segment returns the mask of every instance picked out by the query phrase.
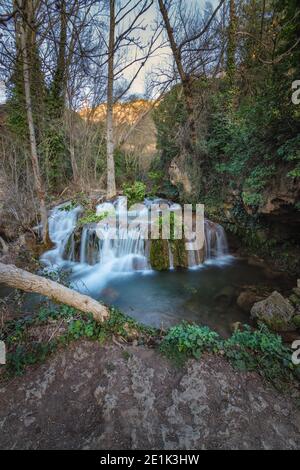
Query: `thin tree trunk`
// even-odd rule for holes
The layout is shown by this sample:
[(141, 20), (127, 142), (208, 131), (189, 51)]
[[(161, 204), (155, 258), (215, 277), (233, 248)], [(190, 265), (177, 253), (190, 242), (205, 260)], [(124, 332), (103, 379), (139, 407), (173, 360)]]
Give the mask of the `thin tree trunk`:
[(114, 153), (114, 142), (113, 119), (113, 100), (114, 78), (114, 57), (115, 35), (115, 0), (110, 0), (110, 23), (108, 59), (108, 75), (107, 98), (107, 198), (113, 198), (116, 194), (115, 170)]
[(75, 155), (75, 151), (74, 140), (72, 134), (72, 130), (70, 130), (70, 154), (71, 164), (73, 176), (73, 180), (76, 185), (79, 181), (79, 178), (78, 167)]
[(235, 0), (230, 0), (229, 11), (230, 18), (229, 19), (228, 39), (227, 56), (227, 78), (231, 89), (233, 89), (235, 85), (236, 65), (236, 53), (237, 43), (236, 39), (237, 25), (237, 20), (236, 11)]
[(13, 265), (7, 265), (0, 262), (0, 282), (14, 288), (31, 293), (37, 293), (45, 296), (59, 303), (65, 304), (77, 309), (85, 313), (91, 313), (96, 321), (102, 322), (109, 317), (109, 309), (90, 297), (79, 293), (75, 291), (43, 277), (32, 274), (24, 270), (18, 268)]
[(30, 142), (31, 158), (37, 195), (39, 200), (41, 221), (42, 225), (42, 238), (45, 245), (52, 244), (49, 238), (48, 225), (48, 217), (45, 200), (45, 192), (40, 170), (37, 148), (34, 124), (32, 108), (30, 85), (30, 78), (28, 60), (28, 56), (25, 25), (21, 18), (20, 33), (20, 39), (22, 51), (23, 65), (23, 72), (25, 95), (27, 118)]
[(188, 119), (190, 134), (191, 141), (193, 145), (196, 143), (196, 132), (194, 116), (194, 109), (192, 87), (192, 82), (191, 78), (185, 71), (182, 63), (182, 59), (180, 50), (175, 40), (174, 33), (173, 29), (171, 25), (167, 9), (165, 5), (164, 0), (158, 0), (159, 6), (165, 25), (170, 45), (182, 84), (186, 110), (188, 115)]

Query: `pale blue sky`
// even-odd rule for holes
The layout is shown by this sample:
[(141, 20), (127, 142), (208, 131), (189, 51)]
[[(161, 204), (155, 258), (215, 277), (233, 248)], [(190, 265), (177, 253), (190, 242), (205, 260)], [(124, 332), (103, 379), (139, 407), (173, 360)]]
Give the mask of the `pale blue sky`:
[[(132, 94), (139, 94), (143, 95), (145, 92), (145, 81), (146, 75), (158, 66), (161, 66), (165, 61), (167, 64), (171, 57), (171, 52), (169, 48), (167, 50), (166, 48), (162, 51), (158, 51), (155, 56), (149, 59), (132, 86), (131, 91)], [(145, 41), (150, 36), (151, 32), (149, 25), (154, 25), (158, 17), (160, 20), (160, 14), (157, 6), (157, 2), (154, 2), (154, 4), (148, 11), (145, 15), (144, 24), (148, 26), (146, 31), (145, 31), (142, 36)], [(185, 0), (189, 8), (194, 3), (200, 10), (204, 12), (204, 7), (207, 0)], [(138, 66), (136, 65), (128, 69), (124, 74), (124, 78), (130, 80)], [(218, 4), (218, 0), (208, 0), (214, 7)]]
[[(168, 46), (162, 50), (157, 51), (154, 56), (149, 59), (144, 67), (140, 72), (133, 84), (129, 94), (137, 94), (144, 95), (145, 91), (145, 80), (147, 75), (152, 70), (159, 66), (163, 66), (164, 63), (168, 64), (171, 59), (171, 52)], [(147, 42), (152, 34), (151, 29), (156, 23), (157, 19), (161, 20), (156, 1), (152, 6), (145, 14), (143, 20), (143, 24), (146, 28), (146, 30), (140, 33), (143, 42)], [(204, 12), (204, 7), (207, 0), (185, 0), (188, 7), (194, 4), (202, 11)], [(122, 77), (130, 81), (139, 65), (137, 64), (127, 69)], [(5, 98), (5, 88), (3, 82), (0, 81), (0, 103), (3, 103)], [(219, 0), (210, 0), (213, 6), (216, 6)], [(132, 50), (127, 60), (130, 60), (133, 56), (135, 52)], [(122, 2), (126, 0), (121, 0)]]

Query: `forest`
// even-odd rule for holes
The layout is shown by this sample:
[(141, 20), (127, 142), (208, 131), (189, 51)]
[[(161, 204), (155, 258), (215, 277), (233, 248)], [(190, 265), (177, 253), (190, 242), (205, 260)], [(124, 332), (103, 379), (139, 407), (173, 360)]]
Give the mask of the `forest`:
[(194, 451), (196, 458), (199, 450), (300, 450), (300, 5), (294, 0), (0, 0), (0, 449), (53, 450), (97, 450), (105, 461), (117, 458), (113, 451), (147, 450)]

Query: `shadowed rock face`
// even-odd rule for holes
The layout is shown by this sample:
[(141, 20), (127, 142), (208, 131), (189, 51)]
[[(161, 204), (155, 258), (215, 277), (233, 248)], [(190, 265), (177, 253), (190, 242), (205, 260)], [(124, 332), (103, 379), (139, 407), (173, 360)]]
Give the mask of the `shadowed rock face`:
[(116, 346), (101, 347), (93, 342), (78, 342), (55, 356), (45, 364), (27, 371), (26, 375), (0, 387), (0, 448), (33, 449), (218, 449), (294, 449), (300, 447), (300, 412), (289, 398), (280, 396), (274, 389), (265, 386), (256, 374), (235, 372), (226, 360), (206, 355), (201, 361), (190, 361), (185, 369), (175, 368), (153, 350), (130, 346), (126, 346), (126, 358), (123, 350)]
[(175, 186), (179, 186), (182, 185), (184, 193), (188, 195), (192, 194), (192, 185), (189, 177), (187, 172), (182, 168), (183, 166), (182, 162), (180, 157), (172, 160), (172, 161), (169, 168), (169, 175), (171, 183)]

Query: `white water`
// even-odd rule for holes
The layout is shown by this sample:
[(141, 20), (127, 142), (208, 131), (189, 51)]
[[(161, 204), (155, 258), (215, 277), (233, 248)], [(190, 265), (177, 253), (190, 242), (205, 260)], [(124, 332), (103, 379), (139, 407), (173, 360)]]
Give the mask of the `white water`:
[[(72, 263), (75, 284), (82, 290), (90, 291), (95, 281), (100, 288), (104, 287), (108, 280), (117, 276), (129, 275), (135, 272), (148, 273), (152, 271), (149, 260), (150, 242), (144, 239), (143, 230), (148, 229), (148, 214), (147, 210), (131, 212), (127, 212), (126, 199), (121, 197), (114, 202), (115, 213), (119, 220), (127, 216), (131, 223), (127, 237), (125, 231), (121, 227), (116, 237), (114, 225), (106, 220), (96, 225), (86, 225), (82, 230), (80, 245), (77, 249), (77, 253), (73, 234), (75, 230), (78, 216), (82, 209), (78, 207), (71, 210), (64, 210), (65, 205), (60, 206), (51, 211), (49, 218), (49, 235), (55, 245), (54, 249), (44, 253), (41, 259), (46, 266), (56, 267)], [(203, 262), (221, 264), (228, 259), (228, 247), (225, 232), (222, 226), (205, 219), (205, 252), (188, 250), (188, 260), (189, 268), (193, 269), (203, 266)], [(97, 208), (97, 215), (103, 214), (111, 211), (111, 203), (102, 203)], [(170, 271), (174, 269), (174, 256), (169, 242)], [(154, 200), (156, 204), (167, 204), (173, 209), (177, 207), (164, 200)], [(148, 207), (152, 202), (146, 199), (145, 203)], [(83, 286), (78, 286), (80, 282)]]
[[(70, 210), (65, 210), (63, 209), (69, 205), (67, 204), (62, 204), (51, 211), (49, 215), (49, 235), (52, 242), (54, 243), (55, 247), (41, 256), (41, 261), (47, 266), (51, 267), (51, 266), (55, 267), (64, 264), (65, 260), (64, 255), (65, 249), (70, 237), (75, 229), (78, 216), (82, 209), (80, 206)], [(72, 246), (69, 254), (72, 256)]]

